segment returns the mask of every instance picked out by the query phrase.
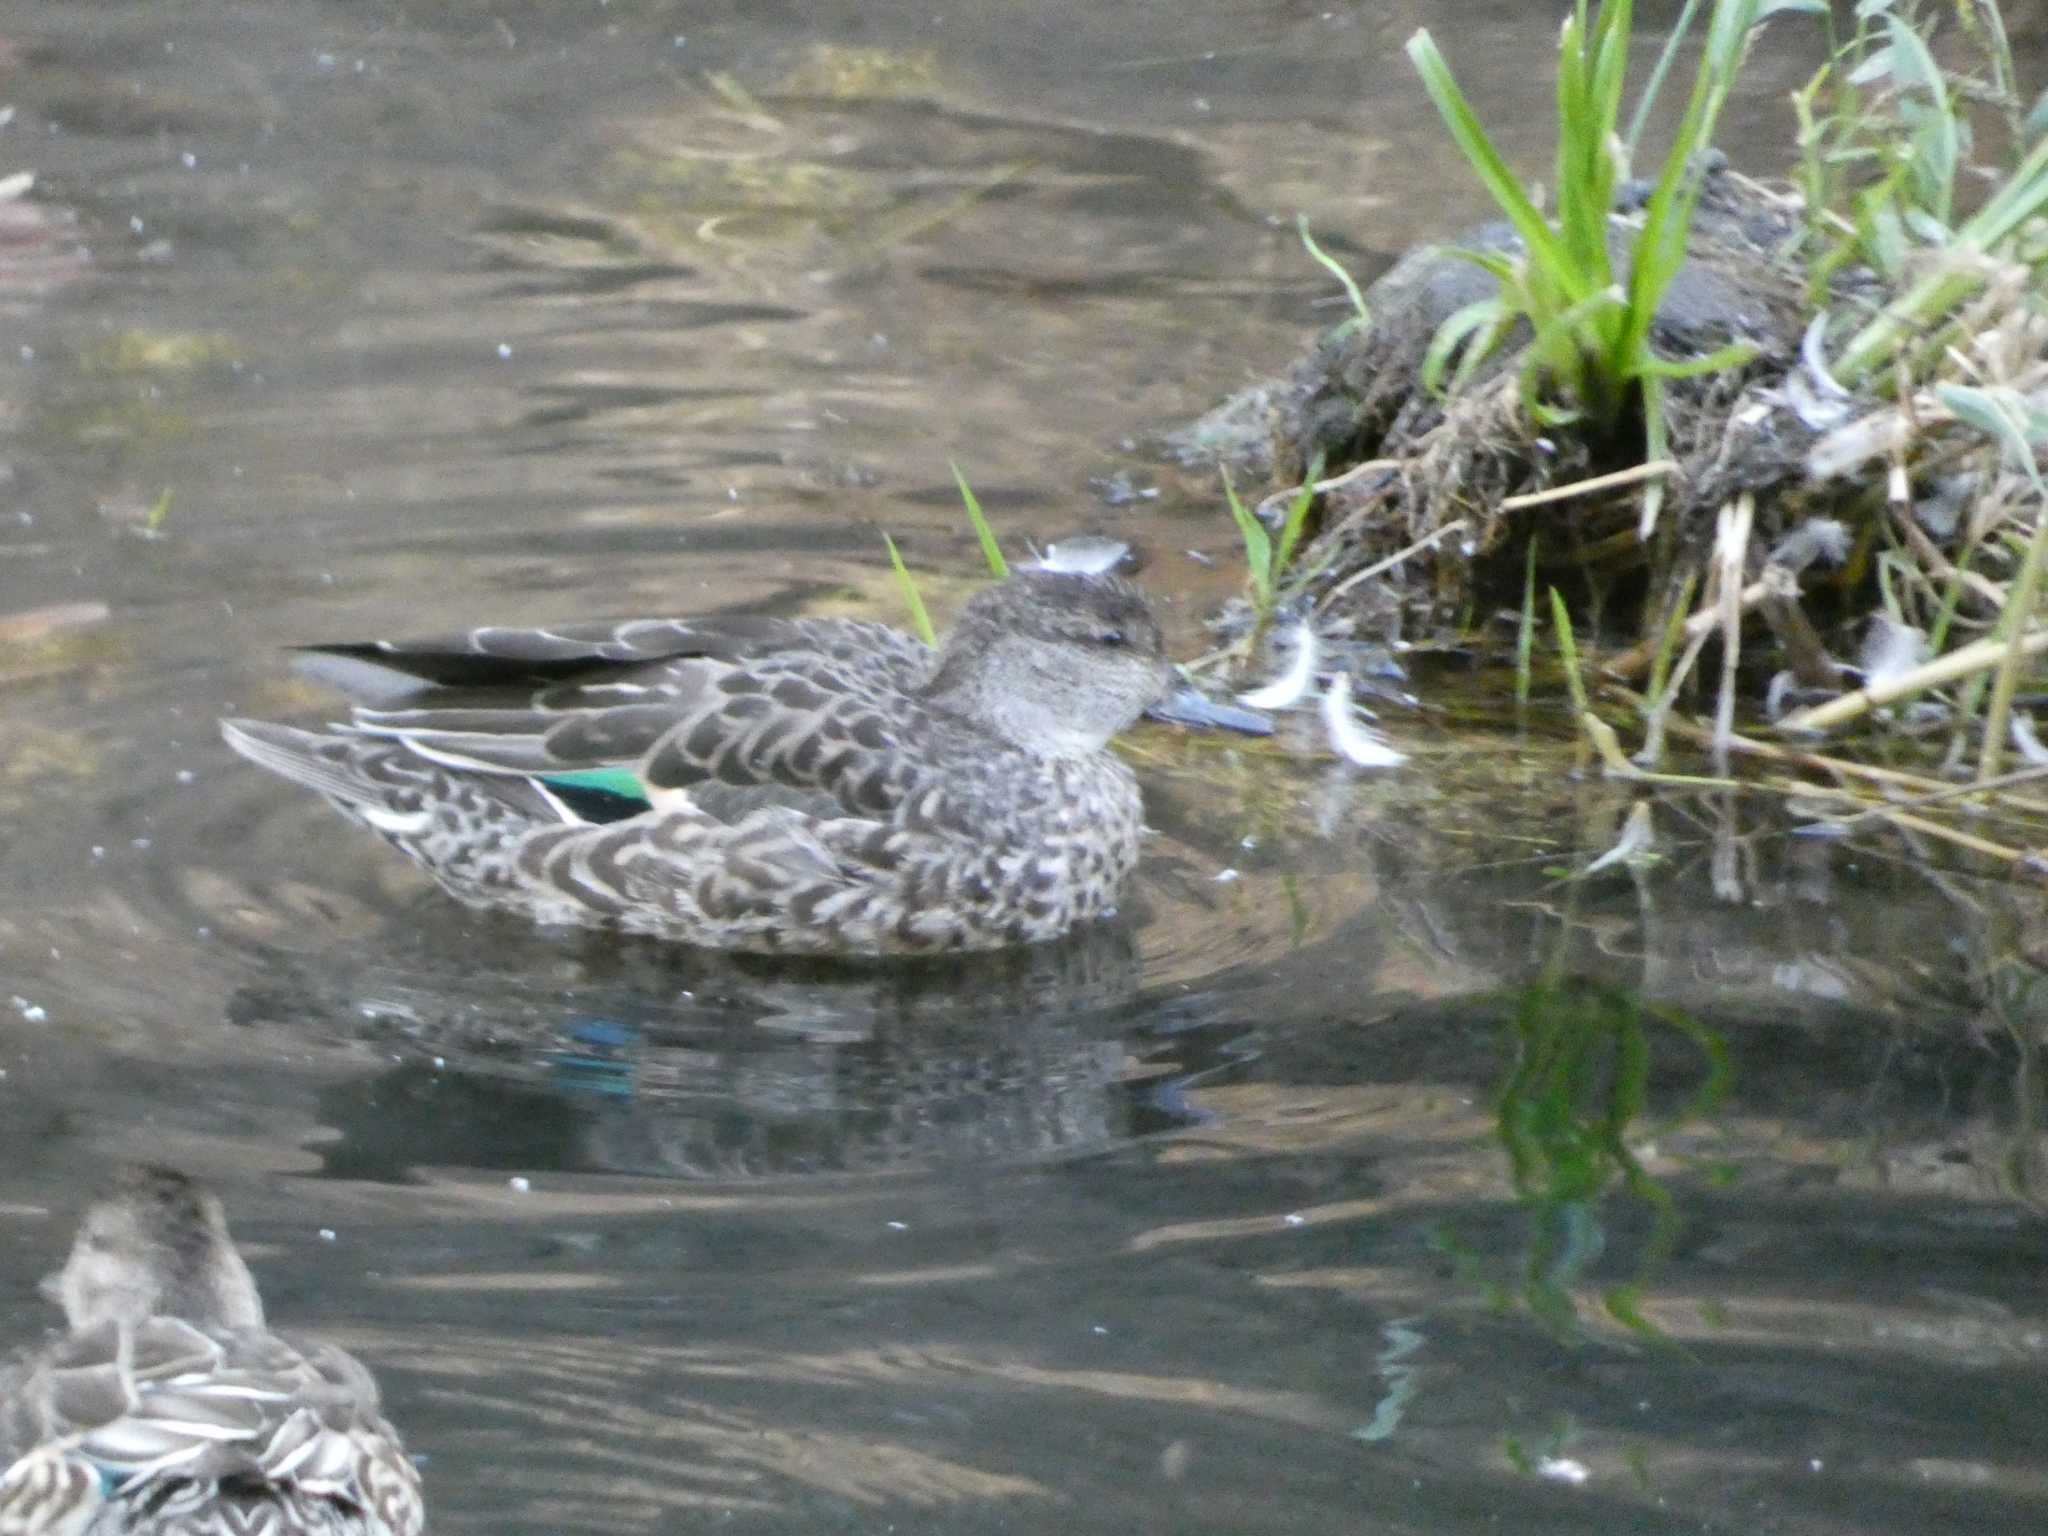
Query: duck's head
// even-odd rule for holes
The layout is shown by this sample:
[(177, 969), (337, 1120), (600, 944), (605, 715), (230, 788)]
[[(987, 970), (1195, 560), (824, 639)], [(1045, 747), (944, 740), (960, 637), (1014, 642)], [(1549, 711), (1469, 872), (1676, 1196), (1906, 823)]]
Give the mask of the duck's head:
[(934, 701), (963, 715), (1020, 748), (1050, 756), (1078, 756), (1097, 751), (1164, 694), (1173, 677), (1156, 616), (1140, 590), (1115, 576), (1024, 570), (972, 597), (945, 640), (926, 692)]
[(131, 1327), (153, 1316), (172, 1316), (202, 1327), (243, 1328), (263, 1326), (262, 1303), (250, 1271), (233, 1244), (219, 1200), (183, 1173), (154, 1164), (125, 1168), (85, 1212), (65, 1267), (45, 1282), (45, 1289), (62, 1306), (73, 1333), (111, 1322)]

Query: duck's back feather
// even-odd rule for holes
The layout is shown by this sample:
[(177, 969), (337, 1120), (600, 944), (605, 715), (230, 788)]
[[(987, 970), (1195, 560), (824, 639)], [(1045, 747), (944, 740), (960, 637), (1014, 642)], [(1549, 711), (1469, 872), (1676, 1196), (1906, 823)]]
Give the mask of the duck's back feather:
[[(419, 679), (401, 707), (357, 707), (351, 726), (358, 733), (398, 741), (425, 759), (454, 770), (539, 777), (620, 768), (633, 770), (652, 797), (712, 785), (729, 792), (703, 804), (725, 803), (742, 812), (764, 804), (863, 816), (887, 814), (905, 786), (905, 737), (943, 746), (948, 723), (931, 719), (917, 692), (932, 666), (928, 649), (884, 626), (846, 621), (735, 619), (708, 622), (654, 621), (562, 631), (481, 630), (438, 641), (345, 648), (327, 654), (395, 663)], [(728, 793), (750, 787), (764, 792), (752, 801)]]
[[(929, 667), (931, 652), (910, 636), (877, 623), (836, 619), (792, 619), (735, 614), (717, 617), (605, 621), (538, 628), (491, 626), (426, 639), (318, 645), (300, 648), (301, 666), (359, 702), (385, 708), (395, 686), (471, 689), (533, 688), (571, 682), (595, 685), (626, 680), (651, 664), (694, 657), (742, 662), (772, 655), (809, 655), (857, 672), (880, 686), (910, 686)], [(323, 659), (360, 663), (367, 671), (325, 670)], [(382, 675), (382, 687), (370, 683), (372, 675)]]
[(355, 1358), (329, 1344), (302, 1344), (263, 1330), (205, 1330), (161, 1316), (126, 1332), (111, 1323), (61, 1339), (0, 1371), (0, 1534), (14, 1536), (126, 1533), (147, 1536), (239, 1530), (330, 1531), (357, 1536), (415, 1536), (425, 1528), (418, 1476), (382, 1415), (374, 1380)]

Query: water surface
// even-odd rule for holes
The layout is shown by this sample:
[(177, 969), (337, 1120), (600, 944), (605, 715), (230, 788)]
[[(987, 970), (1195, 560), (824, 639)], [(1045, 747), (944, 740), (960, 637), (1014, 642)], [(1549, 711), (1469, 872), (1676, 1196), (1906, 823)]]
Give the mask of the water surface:
[[(1157, 835), (1123, 920), (1042, 952), (934, 967), (789, 968), (532, 930), (460, 911), (376, 843), (217, 743), (223, 712), (317, 719), (331, 706), (282, 665), (288, 644), (517, 621), (713, 608), (897, 616), (879, 535), (898, 538), (944, 617), (978, 572), (946, 463), (958, 459), (1013, 547), (1089, 530), (1133, 541), (1185, 656), (1236, 577), (1214, 484), (1152, 455), (1156, 437), (1287, 362), (1342, 303), (1291, 232), (1298, 211), (1360, 276), (1484, 213), (1405, 69), (1400, 40), (1429, 24), (1524, 164), (1540, 165), (1551, 14), (1492, 4), (759, 4), (0, 4), (0, 167), (39, 173), (34, 215), (0, 232), (0, 1227), (9, 1342), (45, 1322), (31, 1291), (101, 1172), (129, 1155), (175, 1160), (219, 1184), (280, 1322), (336, 1336), (378, 1369), (444, 1531), (844, 1531), (2034, 1531), (2043, 1517), (2039, 1033), (2048, 947), (2038, 899), (1937, 848), (1796, 840), (1777, 800), (1703, 792), (1656, 799), (1657, 863), (1565, 880), (1618, 840), (1635, 796), (1573, 775), (1554, 747), (1450, 727), (1441, 667), (1384, 715), (1412, 764), (1385, 777), (1148, 727), (1131, 739)], [(1738, 161), (1773, 167), (1808, 52), (1764, 47), (1729, 122)]]

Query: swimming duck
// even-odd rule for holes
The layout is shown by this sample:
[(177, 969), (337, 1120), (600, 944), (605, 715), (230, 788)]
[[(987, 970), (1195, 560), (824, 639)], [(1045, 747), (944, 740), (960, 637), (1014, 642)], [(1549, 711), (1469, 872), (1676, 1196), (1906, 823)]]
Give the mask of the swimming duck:
[(859, 955), (975, 949), (1046, 940), (1113, 911), (1138, 855), (1142, 805), (1136, 780), (1106, 744), (1164, 694), (1172, 677), (1157, 619), (1140, 591), (1116, 576), (1027, 569), (976, 594), (938, 650), (870, 621), (732, 616), (527, 629), (485, 628), (443, 639), (312, 648), (303, 667), (354, 698), (351, 722), (318, 733), (244, 719), (223, 721), (225, 740), (248, 759), (321, 793), (343, 814), (378, 831), (469, 906), (511, 909), (544, 923), (601, 925), (727, 950)]
[(68, 1332), (0, 1367), (0, 1532), (7, 1536), (226, 1536), (259, 1531), (284, 1536), (417, 1536), (426, 1526), (419, 1479), (390, 1425), (380, 1415), (377, 1387), (364, 1365), (334, 1346), (269, 1333), (257, 1287), (230, 1237), (219, 1200), (176, 1169), (140, 1165), (126, 1170), (86, 1212), (64, 1268), (43, 1283), (65, 1312)]

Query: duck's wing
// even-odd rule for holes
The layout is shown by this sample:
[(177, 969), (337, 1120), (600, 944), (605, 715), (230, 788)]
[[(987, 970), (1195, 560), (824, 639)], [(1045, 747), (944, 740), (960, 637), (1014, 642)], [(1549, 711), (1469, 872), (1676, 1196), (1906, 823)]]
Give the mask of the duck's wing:
[(606, 775), (625, 773), (633, 791), (658, 805), (677, 795), (724, 821), (767, 804), (811, 815), (886, 815), (925, 774), (938, 728), (911, 690), (925, 677), (930, 652), (879, 626), (833, 625), (825, 636), (838, 643), (729, 655), (676, 655), (575, 675), (541, 687), (519, 705), (478, 699), (472, 688), (425, 693), (411, 707), (356, 709), (352, 730), (401, 742), (415, 754), (445, 768), (532, 778), (566, 787), (619, 789)]
[(658, 677), (662, 663), (703, 658), (739, 663), (766, 657), (812, 656), (868, 678), (875, 686), (904, 685), (928, 666), (930, 652), (912, 637), (877, 623), (838, 619), (790, 619), (750, 614), (699, 618), (652, 618), (531, 628), (491, 626), (425, 639), (307, 646), (299, 649), (298, 670), (372, 709), (385, 709), (407, 701), (476, 704), (528, 696), (543, 689), (614, 685)]
[(262, 1330), (212, 1333), (169, 1318), (156, 1318), (123, 1335), (113, 1324), (68, 1336), (42, 1352), (24, 1371), (9, 1416), (35, 1426), (36, 1444), (0, 1472), (0, 1531), (70, 1530), (100, 1503), (137, 1496), (201, 1505), (228, 1486), (271, 1490), (281, 1500), (335, 1500), (373, 1517), (367, 1529), (411, 1536), (425, 1528), (417, 1474), (379, 1410), (376, 1388), (365, 1367), (331, 1345), (302, 1346)]

